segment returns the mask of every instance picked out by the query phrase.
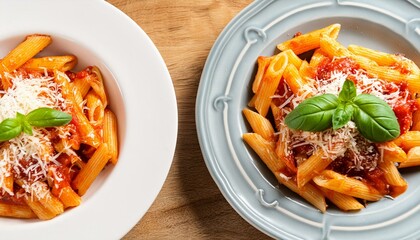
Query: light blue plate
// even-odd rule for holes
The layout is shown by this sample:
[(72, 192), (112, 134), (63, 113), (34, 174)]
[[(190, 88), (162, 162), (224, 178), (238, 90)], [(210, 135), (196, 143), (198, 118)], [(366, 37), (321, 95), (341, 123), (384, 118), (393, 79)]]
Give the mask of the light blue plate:
[(241, 139), (242, 134), (250, 131), (241, 112), (250, 99), (251, 85), (256, 69), (256, 60), (259, 55), (273, 55), (276, 44), (290, 38), (297, 32), (306, 32), (338, 22), (343, 26), (338, 39), (344, 46), (352, 43), (391, 53), (403, 53), (420, 65), (420, 2), (415, 0), (407, 1), (373, 1), (363, 0), (353, 1), (335, 0), (313, 1), (261, 0), (254, 2), (233, 19), (218, 38), (208, 58), (202, 75), (197, 97), (196, 114), (197, 128), (201, 147), (208, 169), (225, 197), (237, 212), (252, 225), (272, 237), (286, 239), (379, 239), (420, 239), (420, 168), (404, 170), (403, 175), (410, 185), (405, 193), (394, 200), (386, 199), (370, 204), (360, 212), (346, 213), (330, 207), (324, 215), (294, 193), (279, 185), (265, 165)]

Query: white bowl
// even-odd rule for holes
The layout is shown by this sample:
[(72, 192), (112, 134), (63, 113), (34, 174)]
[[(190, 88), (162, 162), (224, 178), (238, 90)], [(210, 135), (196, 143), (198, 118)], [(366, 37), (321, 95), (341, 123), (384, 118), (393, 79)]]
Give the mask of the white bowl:
[(144, 215), (160, 191), (171, 165), (177, 137), (177, 110), (175, 94), (170, 76), (163, 60), (153, 43), (138, 25), (123, 13), (105, 1), (49, 1), (45, 0), (25, 1), (14, 1), (0, 0), (0, 22), (4, 22), (0, 30), (0, 56), (4, 56), (29, 34), (39, 33), (51, 35), (54, 42), (39, 55), (75, 54), (78, 58), (77, 70), (94, 64), (99, 67), (103, 75), (111, 109), (116, 113), (118, 120), (120, 152), (117, 166), (108, 166), (99, 176), (83, 198), (80, 206), (69, 210), (49, 221), (0, 218), (0, 238), (5, 239), (21, 239), (25, 238), (38, 239), (115, 239), (123, 237)]

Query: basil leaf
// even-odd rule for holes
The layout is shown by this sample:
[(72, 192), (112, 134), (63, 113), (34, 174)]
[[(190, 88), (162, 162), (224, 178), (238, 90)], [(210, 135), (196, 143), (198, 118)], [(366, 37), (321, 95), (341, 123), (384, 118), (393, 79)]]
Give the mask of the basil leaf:
[(0, 142), (6, 141), (14, 138), (18, 136), (22, 131), (22, 127), (19, 121), (15, 118), (7, 118), (0, 123)]
[(354, 98), (353, 102), (356, 107), (353, 116), (354, 121), (359, 131), (364, 137), (373, 142), (385, 142), (394, 139), (400, 135), (400, 129), (399, 124), (394, 112), (386, 102), (373, 95), (367, 94), (362, 94)]
[(64, 112), (49, 108), (39, 108), (32, 111), (26, 115), (26, 120), (31, 126), (40, 127), (52, 127), (65, 125), (69, 123), (73, 117), (69, 114)]
[(23, 131), (24, 132), (29, 135), (31, 135), (33, 134), (31, 125), (30, 125), (26, 119), (25, 115), (21, 114), (22, 113), (17, 112), (16, 117), (16, 121), (17, 119), (20, 123)]
[(326, 130), (332, 126), (332, 117), (334, 112), (338, 105), (338, 100), (336, 96), (332, 94), (324, 94), (322, 95), (313, 97), (305, 100), (301, 103), (291, 112), (286, 116), (285, 121), (286, 124), (289, 128), (299, 130), (315, 132)]
[(348, 103), (349, 104), (339, 104), (334, 112), (332, 119), (332, 121), (333, 129), (336, 130), (342, 127), (348, 122), (350, 121), (353, 115), (354, 109), (353, 105)]
[(354, 83), (353, 82), (353, 81), (347, 79), (344, 83), (340, 92), (338, 96), (338, 99), (343, 102), (347, 102), (353, 100), (356, 96), (356, 88)]

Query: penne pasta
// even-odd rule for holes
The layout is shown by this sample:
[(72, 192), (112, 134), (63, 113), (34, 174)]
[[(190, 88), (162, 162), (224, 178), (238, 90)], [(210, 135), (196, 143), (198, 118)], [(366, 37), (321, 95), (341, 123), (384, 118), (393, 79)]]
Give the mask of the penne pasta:
[(82, 196), (86, 193), (88, 189), (95, 179), (103, 169), (110, 158), (108, 147), (107, 143), (102, 143), (97, 149), (84, 168), (81, 169), (79, 173), (73, 181), (72, 184), (75, 190), (76, 189), (78, 194)]
[(92, 126), (98, 126), (103, 124), (105, 107), (99, 96), (93, 91), (91, 90), (86, 96), (85, 101), (86, 99), (87, 114), (86, 114), (89, 121)]
[(252, 89), (253, 93), (257, 93), (261, 84), (263, 77), (267, 69), (270, 64), (272, 58), (268, 57), (260, 56), (257, 61), (258, 63), (258, 69), (254, 80), (253, 83)]
[(319, 48), (315, 50), (309, 62), (309, 66), (313, 68), (313, 69), (317, 69), (319, 65), (325, 61), (329, 61), (330, 58), (324, 53), (322, 52), (320, 48)]
[(274, 130), (269, 120), (265, 118), (259, 114), (248, 109), (244, 109), (243, 112), (247, 120), (254, 132), (260, 135), (265, 139), (269, 141), (274, 141), (275, 139), (274, 134)]
[(408, 86), (409, 90), (413, 93), (417, 93), (420, 92), (420, 82), (417, 80), (420, 78), (420, 74), (417, 73), (408, 75), (403, 73), (401, 73), (401, 71), (391, 68), (384, 66), (370, 66), (368, 70), (371, 74), (376, 76), (381, 79), (398, 84), (405, 82), (408, 82)]
[[(267, 166), (274, 174), (279, 182), (283, 184), (293, 191), (300, 195), (305, 199), (316, 207), (324, 213), (326, 209), (325, 199), (318, 189), (311, 184), (308, 184), (302, 188), (298, 188), (295, 180), (292, 180), (282, 173), (285, 169), (285, 165), (280, 161), (278, 159), (273, 148), (272, 144), (261, 137), (260, 135), (247, 133), (243, 135), (244, 140), (246, 141), (261, 158)], [(271, 151), (267, 151), (267, 149), (271, 149)]]
[(276, 154), (275, 151), (275, 147), (274, 143), (266, 140), (262, 137), (259, 135), (255, 133), (244, 133), (243, 138), (248, 145), (254, 150), (272, 172), (280, 172), (284, 170), (285, 169), (285, 165), (278, 159)]
[(352, 53), (356, 55), (362, 56), (370, 59), (380, 66), (391, 66), (397, 63), (395, 56), (395, 55), (382, 52), (378, 51), (368, 48), (356, 45), (348, 45), (348, 50)]
[(3, 203), (0, 202), (0, 216), (7, 217), (15, 218), (30, 219), (35, 218), (37, 217), (30, 207), (24, 205), (20, 205)]
[(292, 64), (298, 69), (300, 68), (303, 62), (303, 60), (298, 57), (292, 50), (288, 49), (289, 50), (286, 50), (282, 53), (285, 54), (287, 57), (289, 65), (290, 64)]
[(111, 157), (110, 159), (111, 163), (116, 164), (118, 160), (118, 144), (117, 123), (117, 119), (115, 115), (111, 110), (107, 109), (106, 108), (104, 115), (104, 128), (103, 126), (104, 134), (104, 142), (107, 143), (108, 147), (109, 153)]
[(9, 175), (5, 176), (4, 174), (2, 182), (3, 180), (1, 187), (3, 192), (4, 191), (9, 193), (13, 193), (14, 191), (14, 179), (13, 175)]
[(407, 159), (407, 155), (405, 151), (394, 143), (395, 142), (388, 142), (381, 144), (378, 148), (382, 150), (382, 160), (384, 161), (401, 162), (405, 162)]
[(83, 109), (85, 104), (85, 100), (81, 92), (79, 92), (76, 86), (72, 82), (68, 84), (69, 88), (69, 89), (73, 89), (72, 94), (73, 92), (73, 96), (74, 102), (80, 109)]
[(49, 220), (63, 213), (66, 208), (79, 206), (85, 193), (108, 162), (116, 164), (118, 160), (118, 132), (117, 117), (107, 108), (108, 102), (103, 79), (99, 69), (94, 66), (90, 66), (81, 71), (73, 72), (77, 62), (77, 57), (72, 55), (54, 56), (35, 56), (51, 43), (52, 39), (49, 35), (34, 34), (27, 36), (25, 40), (0, 60), (1, 95), (0, 124), (8, 129), (13, 126), (13, 134), (7, 131), (0, 131), (0, 190), (0, 217), (25, 218), (37, 218), (43, 220)]
[(53, 70), (58, 70), (62, 72), (65, 72), (70, 70), (74, 68), (77, 63), (77, 59), (75, 56), (69, 55), (65, 55), (67, 56), (52, 56), (36, 58), (32, 58), (25, 62), (26, 63), (22, 65), (22, 68), (24, 68), (28, 70), (39, 71), (44, 72), (42, 71), (48, 70), (52, 71)]
[(382, 198), (382, 194), (377, 190), (365, 183), (359, 180), (345, 176), (330, 170), (324, 170), (321, 174), (313, 178), (313, 180), (316, 184), (320, 186), (340, 193), (358, 198), (367, 200), (372, 201), (377, 201)]
[(17, 69), (30, 59), (33, 57), (51, 43), (51, 36), (35, 34), (27, 36), (25, 40), (21, 43), (6, 56), (0, 61), (0, 74), (2, 81), (2, 85), (3, 89), (8, 89), (11, 85), (10, 79), (6, 75), (6, 73), (10, 73)]
[(269, 109), (271, 101), (271, 96), (273, 96), (276, 90), (285, 69), (287, 65), (287, 56), (284, 54), (278, 54), (271, 62), (264, 75), (262, 80), (261, 85), (256, 95), (255, 103), (255, 107), (260, 114), (265, 117)]
[(63, 89), (62, 93), (67, 99), (73, 103), (72, 113), (73, 119), (79, 130), (79, 132), (82, 136), (81, 142), (89, 145), (93, 147), (97, 147), (100, 145), (101, 141), (100, 137), (95, 130), (79, 106), (76, 100), (73, 92), (69, 84), (68, 78), (61, 73), (57, 72), (55, 74), (55, 81), (61, 85)]
[(44, 207), (40, 202), (33, 199), (30, 199), (28, 196), (25, 200), (26, 203), (30, 208), (36, 215), (39, 219), (44, 220), (48, 220), (53, 218), (57, 215), (53, 213)]
[(313, 85), (313, 80), (315, 77), (315, 73), (313, 69), (309, 64), (307, 61), (302, 61), (302, 63), (299, 69), (299, 74), (304, 82), (309, 85)]
[[(412, 119), (412, 124), (411, 131), (420, 131), (420, 109), (417, 109), (417, 110), (413, 112)], [(416, 101), (417, 106), (420, 106), (420, 98), (417, 98)]]
[(312, 178), (320, 174), (333, 160), (330, 158), (326, 157), (324, 152), (322, 149), (318, 149), (305, 161), (297, 167), (297, 183), (299, 188), (303, 187), (306, 183), (312, 180)]
[(89, 82), (84, 78), (77, 78), (72, 82), (74, 87), (77, 88), (77, 92), (79, 92), (83, 100), (84, 98), (91, 88), (91, 86)]
[(295, 173), (297, 172), (297, 169), (296, 164), (293, 158), (287, 155), (287, 146), (285, 141), (284, 140), (284, 136), (282, 135), (280, 135), (276, 145), (275, 152), (280, 161), (282, 161), (287, 167), (290, 172)]
[(284, 72), (284, 76), (283, 76), (285, 81), (291, 90), (295, 95), (301, 95), (302, 93), (302, 89), (304, 88), (305, 82), (300, 75), (298, 69), (292, 64), (288, 64)]
[(400, 53), (395, 54), (383, 52), (352, 44), (346, 47), (337, 40), (341, 25), (333, 24), (324, 28), (314, 30), (304, 34), (298, 33), (291, 39), (278, 44), (279, 53), (273, 56), (258, 57), (258, 68), (252, 87), (253, 95), (243, 113), (250, 127), (250, 133), (243, 134), (243, 139), (269, 168), (279, 182), (295, 192), (322, 211), (326, 210), (325, 198), (344, 211), (352, 211), (364, 209), (366, 201), (377, 201), (386, 196), (397, 197), (406, 191), (408, 184), (399, 171), (400, 168), (420, 166), (420, 112), (418, 108), (420, 99), (415, 99), (420, 92), (420, 68), (411, 60), (406, 58)]
[(398, 167), (401, 168), (405, 168), (409, 167), (420, 166), (420, 147), (414, 147), (410, 149), (407, 154), (407, 160), (403, 162), (400, 163)]
[(56, 196), (63, 204), (64, 208), (80, 206), (82, 200), (81, 197), (69, 186), (64, 187), (61, 189), (60, 190)]
[(331, 58), (338, 57), (347, 57), (352, 56), (351, 52), (346, 48), (339, 43), (339, 42), (332, 38), (327, 35), (321, 35), (320, 42), (320, 50), (324, 53), (329, 57)]
[(277, 45), (277, 48), (282, 51), (290, 49), (297, 55), (320, 47), (320, 39), (321, 35), (326, 35), (333, 39), (337, 38), (339, 32), (341, 27), (339, 24), (334, 24), (329, 26), (322, 29), (316, 30), (293, 38), (289, 40)]
[(390, 194), (392, 197), (396, 197), (406, 191), (407, 187), (407, 183), (403, 178), (399, 172), (394, 162), (388, 160), (384, 160), (379, 163), (379, 168), (384, 172), (384, 176), (389, 185), (391, 185), (392, 189)]
[(106, 94), (103, 80), (102, 75), (99, 69), (95, 66), (93, 67), (92, 68), (92, 75), (89, 75), (89, 81), (91, 86), (96, 93), (98, 95), (102, 102), (104, 107), (107, 107), (108, 102)]
[(278, 132), (282, 129), (281, 124), (281, 122), (283, 118), (282, 114), (282, 110), (274, 104), (272, 103), (270, 106), (270, 107), (273, 117), (274, 124), (273, 125)]
[(323, 192), (323, 193), (328, 200), (329, 200), (340, 209), (344, 211), (353, 211), (363, 209), (364, 207), (362, 204), (353, 197), (325, 188), (321, 187), (318, 188)]
[(294, 192), (298, 194), (322, 212), (326, 211), (327, 204), (326, 206), (325, 198), (321, 191), (311, 183), (309, 183), (304, 186), (300, 188), (298, 187), (296, 182), (295, 180), (290, 178), (283, 174), (279, 173), (275, 174), (275, 175), (279, 182), (281, 183)]
[(420, 131), (409, 131), (403, 134), (393, 141), (394, 143), (395, 144), (405, 150), (405, 151), (409, 151), (411, 148), (415, 147), (420, 146)]
[(55, 216), (56, 216), (64, 212), (64, 205), (57, 197), (53, 196), (49, 191), (46, 197), (40, 198), (37, 199), (46, 210)]

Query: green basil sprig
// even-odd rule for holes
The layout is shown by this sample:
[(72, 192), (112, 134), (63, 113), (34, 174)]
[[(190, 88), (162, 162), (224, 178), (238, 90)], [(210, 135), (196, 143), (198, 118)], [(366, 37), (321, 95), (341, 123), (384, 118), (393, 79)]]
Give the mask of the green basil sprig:
[(25, 115), (18, 112), (15, 118), (8, 118), (4, 120), (0, 123), (0, 142), (6, 141), (14, 138), (18, 136), (23, 132), (29, 135), (33, 135), (32, 127), (51, 127), (62, 126), (68, 124), (72, 120), (72, 116), (70, 114), (50, 108), (38, 108)]
[(336, 96), (332, 94), (322, 94), (324, 95), (317, 96), (307, 99), (301, 103), (291, 112), (285, 117), (285, 122), (289, 128), (294, 129), (299, 129), (299, 130), (315, 132), (322, 131), (331, 127), (332, 122), (331, 120), (336, 109), (338, 105), (338, 101)]
[(39, 127), (51, 127), (60, 126), (68, 124), (71, 120), (72, 118), (70, 114), (60, 111), (49, 108), (39, 108), (30, 112), (26, 115), (26, 119), (30, 126)]
[(9, 140), (18, 136), (22, 131), (22, 126), (20, 122), (20, 121), (15, 118), (10, 118), (3, 120), (0, 124), (0, 140), (1, 142)]
[(351, 120), (354, 121), (361, 135), (373, 142), (385, 142), (394, 139), (400, 135), (400, 127), (394, 112), (386, 102), (376, 96), (368, 94), (356, 95), (356, 87), (352, 81), (346, 80), (343, 85), (342, 89), (337, 97), (331, 94), (325, 94), (307, 99), (301, 103), (291, 112), (285, 117), (285, 123), (289, 128), (299, 130), (316, 132), (323, 131), (331, 127), (336, 130), (342, 127)]

